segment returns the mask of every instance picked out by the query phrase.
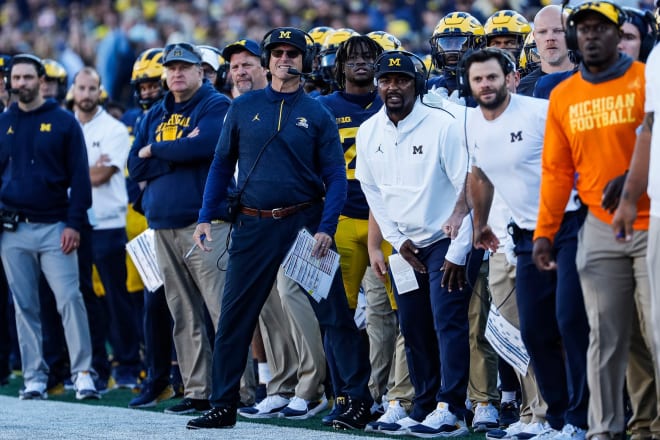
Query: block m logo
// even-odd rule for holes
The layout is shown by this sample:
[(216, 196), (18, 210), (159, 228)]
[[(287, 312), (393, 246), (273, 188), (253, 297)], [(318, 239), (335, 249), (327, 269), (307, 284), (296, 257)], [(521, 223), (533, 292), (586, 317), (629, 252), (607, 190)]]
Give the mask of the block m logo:
[(390, 61), (389, 62), (388, 66), (391, 67), (395, 66), (400, 67), (401, 65), (401, 59), (399, 58), (392, 58), (388, 60)]
[(519, 142), (523, 140), (522, 135), (522, 131), (518, 131), (517, 133), (512, 132), (510, 133), (511, 137), (511, 143), (518, 141)]
[(40, 128), (40, 132), (51, 132), (51, 123), (41, 123)]
[(419, 154), (423, 154), (423, 147), (422, 145), (418, 146), (414, 146), (413, 144), (413, 149), (412, 154), (414, 155)]
[(291, 31), (280, 31), (279, 36), (279, 38), (286, 39), (290, 39), (291, 37)]

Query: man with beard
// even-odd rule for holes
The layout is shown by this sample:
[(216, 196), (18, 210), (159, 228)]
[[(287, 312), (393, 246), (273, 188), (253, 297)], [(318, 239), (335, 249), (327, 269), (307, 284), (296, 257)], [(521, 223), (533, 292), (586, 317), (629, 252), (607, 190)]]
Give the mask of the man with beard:
[[(470, 55), (466, 61), (466, 70), (470, 89), (481, 110), (471, 114), (467, 123), (468, 143), (473, 155), (472, 171), (469, 177), (469, 191), (474, 210), (475, 246), (495, 252), (500, 242), (487, 222), (495, 188), (510, 211), (513, 223), (508, 226), (512, 230), (517, 258), (516, 271), (516, 297), (519, 313), (521, 335), (530, 356), (540, 391), (548, 406), (546, 417), (549, 427), (546, 434), (560, 435), (556, 438), (584, 438), (586, 430), (586, 384), (574, 382), (570, 375), (568, 385), (561, 345), (563, 339), (569, 369), (579, 367), (579, 377), (584, 377), (584, 356), (588, 330), (575, 266), (569, 264), (576, 252), (567, 245), (556, 250), (558, 259), (562, 261), (560, 273), (539, 271), (532, 261), (532, 237), (537, 218), (540, 178), (539, 167), (543, 144), (547, 101), (512, 94), (506, 89), (515, 79), (515, 66), (501, 49), (489, 48)], [(561, 232), (562, 237), (575, 235), (581, 223), (580, 215), (570, 211), (564, 215)], [(509, 172), (514, 165), (519, 172), (514, 176)]]
[(635, 236), (624, 245), (613, 239), (610, 225), (613, 215), (601, 207), (602, 191), (608, 181), (624, 172), (631, 160), (638, 128), (644, 119), (644, 65), (617, 51), (626, 14), (613, 3), (601, 1), (584, 3), (575, 8), (568, 19), (566, 29), (568, 49), (580, 51), (582, 61), (578, 73), (563, 81), (551, 91), (543, 153), (539, 212), (534, 237), (533, 257), (538, 269), (548, 271), (560, 267), (561, 261), (554, 261), (553, 244), (560, 240), (559, 231), (565, 206), (574, 185), (582, 202), (588, 207), (589, 213), (579, 234), (576, 261), (590, 329), (587, 356), (587, 378), (590, 394), (588, 420), (590, 438), (610, 438), (619, 436), (624, 429), (623, 389), (636, 301), (641, 312), (650, 309), (651, 300), (645, 259), (649, 216), (649, 200), (645, 195), (638, 203), (638, 218), (633, 224)]
[(360, 182), (372, 213), (382, 232), (383, 236), (412, 268), (418, 287), (410, 291), (396, 293), (401, 332), (404, 336), (411, 380), (415, 390), (414, 406), (409, 416), (397, 421), (395, 434), (409, 434), (421, 437), (440, 437), (464, 435), (468, 433), (464, 420), (469, 367), (468, 308), (471, 292), (483, 255), (481, 250), (470, 255), (470, 226), (467, 217), (456, 240), (452, 241), (443, 231), (443, 221), (449, 217), (456, 202), (458, 193), (463, 189), (468, 162), (460, 126), (449, 112), (425, 106), (419, 98), (425, 91), (425, 69), (421, 60), (413, 54), (402, 51), (388, 51), (379, 57), (375, 64), (378, 92), (384, 104), (381, 110), (361, 125), (356, 138), (357, 152), (356, 177)]
[(575, 66), (569, 55), (564, 36), (564, 26), (562, 22), (568, 14), (566, 12), (562, 17), (562, 7), (555, 5), (548, 5), (540, 10), (534, 17), (534, 26), (533, 33), (540, 61), (540, 66), (522, 78), (516, 90), (516, 93), (532, 97), (537, 80), (550, 73), (567, 71), (572, 70)]
[(258, 43), (249, 39), (242, 39), (228, 45), (223, 49), (222, 54), (223, 58), (229, 63), (229, 75), (233, 84), (235, 98), (253, 90), (259, 90), (265, 88), (268, 82), (267, 77), (267, 69), (260, 65), (260, 49)]
[(136, 385), (140, 360), (137, 316), (126, 286), (127, 271), (126, 266), (126, 218), (128, 202), (124, 170), (130, 146), (129, 135), (126, 126), (114, 118), (99, 105), (101, 90), (100, 78), (96, 70), (86, 66), (74, 76), (73, 89), (75, 116), (82, 128), (86, 145), (92, 191), (92, 209), (89, 216), (93, 227), (92, 236), (92, 260), (97, 269), (106, 294), (105, 303), (109, 326), (108, 338), (113, 350), (113, 360), (115, 364), (113, 375), (118, 387), (132, 388)]
[(80, 241), (80, 229), (86, 221), (87, 209), (92, 205), (91, 188), (87, 158), (82, 132), (74, 117), (51, 100), (44, 100), (40, 93), (40, 84), (44, 81), (45, 70), (39, 59), (32, 54), (20, 54), (13, 57), (10, 73), (11, 83), (19, 100), (0, 116), (0, 170), (2, 177), (0, 196), (4, 232), (1, 237), (1, 255), (16, 309), (17, 330), (21, 351), (24, 388), (20, 393), (20, 399), (43, 399), (47, 397), (46, 392), (48, 369), (43, 357), (38, 286), (40, 272), (43, 272), (55, 296), (69, 351), (72, 377), (77, 399), (98, 398), (91, 371), (91, 343), (85, 306), (79, 286), (77, 251)]

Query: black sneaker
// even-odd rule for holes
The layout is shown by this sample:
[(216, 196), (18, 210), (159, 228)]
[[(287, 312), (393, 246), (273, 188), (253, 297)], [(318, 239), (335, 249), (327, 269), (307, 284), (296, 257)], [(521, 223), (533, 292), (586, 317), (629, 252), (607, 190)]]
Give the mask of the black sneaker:
[(520, 414), (518, 405), (516, 401), (511, 401), (507, 402), (502, 402), (500, 406), (500, 410), (499, 421), (501, 427), (506, 427), (519, 421), (520, 419)]
[(199, 417), (189, 420), (186, 426), (189, 429), (233, 428), (236, 423), (237, 414), (235, 408), (212, 408)]
[(333, 422), (337, 417), (345, 412), (348, 408), (348, 398), (344, 396), (337, 396), (335, 400), (332, 410), (326, 415), (322, 419), (322, 424), (326, 426), (333, 426)]
[(210, 402), (206, 399), (200, 399), (184, 398), (177, 404), (164, 410), (165, 413), (172, 414), (186, 414), (198, 411), (199, 412), (206, 411), (211, 409)]
[(343, 413), (335, 418), (332, 425), (335, 429), (349, 430), (353, 429), (362, 431), (371, 420), (371, 404), (363, 400), (351, 399), (348, 409)]

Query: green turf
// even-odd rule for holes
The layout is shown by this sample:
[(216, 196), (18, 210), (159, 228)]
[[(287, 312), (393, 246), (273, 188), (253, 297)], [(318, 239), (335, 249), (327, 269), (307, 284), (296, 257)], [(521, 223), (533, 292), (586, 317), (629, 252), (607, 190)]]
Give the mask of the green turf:
[[(101, 400), (89, 400), (79, 401), (75, 399), (75, 393), (71, 390), (65, 391), (61, 394), (55, 394), (49, 393), (48, 400), (75, 403), (85, 405), (97, 405), (127, 408), (130, 400), (138, 394), (134, 391), (125, 389), (114, 389), (102, 395)], [(315, 430), (326, 431), (335, 431), (330, 427), (326, 427), (321, 424), (321, 418), (325, 413), (307, 420), (289, 420), (276, 418), (268, 419), (247, 419), (239, 417), (240, 420), (256, 423), (290, 427), (297, 427)], [(0, 395), (11, 396), (18, 398), (18, 394), (19, 390), (22, 386), (22, 378), (17, 376), (10, 379), (9, 385), (4, 386), (0, 386)], [(177, 403), (181, 399), (172, 399), (161, 402), (154, 407), (148, 408), (134, 409), (135, 412), (146, 411), (163, 412), (164, 409)], [(484, 440), (484, 434), (470, 433), (470, 435), (458, 438), (470, 440)], [(385, 436), (364, 432), (359, 434), (361, 435), (383, 438), (387, 438)]]

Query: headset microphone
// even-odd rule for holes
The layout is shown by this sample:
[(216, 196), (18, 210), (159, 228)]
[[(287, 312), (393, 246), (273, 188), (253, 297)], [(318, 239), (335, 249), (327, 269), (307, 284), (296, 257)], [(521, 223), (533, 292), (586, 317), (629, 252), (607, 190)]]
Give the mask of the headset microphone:
[(295, 75), (300, 76), (305, 79), (307, 79), (311, 78), (312, 75), (308, 73), (304, 73), (294, 68), (290, 67), (287, 72), (292, 75)]

